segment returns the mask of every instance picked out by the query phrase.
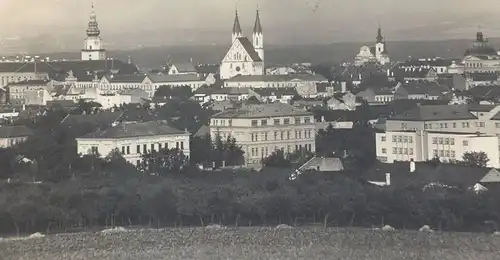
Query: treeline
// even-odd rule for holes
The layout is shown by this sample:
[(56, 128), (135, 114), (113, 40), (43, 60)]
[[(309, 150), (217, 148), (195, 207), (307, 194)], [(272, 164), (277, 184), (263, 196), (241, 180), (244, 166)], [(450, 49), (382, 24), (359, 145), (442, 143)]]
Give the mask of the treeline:
[(416, 183), (406, 187), (394, 187), (382, 188), (367, 184), (350, 176), (306, 172), (293, 181), (289, 179), (292, 169), (281, 169), (269, 168), (261, 172), (249, 171), (224, 171), (202, 172), (194, 168), (186, 168), (179, 172), (157, 176), (142, 173), (116, 156), (100, 159), (86, 155), (82, 160), (78, 174), (59, 182), (44, 182), (40, 183), (20, 182), (2, 183), (0, 189), (0, 233), (16, 233), (51, 232), (83, 230), (95, 227), (140, 225), (153, 227), (174, 226), (201, 226), (213, 223), (232, 226), (275, 225), (279, 224), (300, 225), (316, 223), (326, 226), (361, 226), (368, 227), (388, 224), (396, 228), (417, 229), (424, 225), (428, 225), (437, 230), (457, 231), (484, 231), (484, 223), (495, 223), (500, 215), (500, 205), (497, 201), (498, 194), (492, 193), (477, 194), (469, 190), (430, 189), (422, 190), (423, 184)]

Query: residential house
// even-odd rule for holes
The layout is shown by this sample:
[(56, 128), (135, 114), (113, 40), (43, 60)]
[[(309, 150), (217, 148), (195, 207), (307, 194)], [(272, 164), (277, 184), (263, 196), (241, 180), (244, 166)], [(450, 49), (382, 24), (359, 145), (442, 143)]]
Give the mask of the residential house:
[(270, 104), (245, 105), (238, 109), (229, 109), (216, 114), (212, 116), (210, 126), (210, 132), (212, 137), (219, 135), (224, 139), (230, 136), (235, 138), (237, 143), (244, 150), (245, 164), (252, 167), (261, 164), (261, 160), (270, 155), (276, 150), (280, 149), (287, 153), (292, 153), (300, 150), (315, 151), (315, 125), (313, 114), (304, 110), (298, 109), (290, 105), (281, 103), (274, 103)]
[(195, 74), (182, 74), (166, 75), (162, 73), (149, 73), (148, 76), (155, 92), (160, 86), (171, 86), (175, 87), (182, 86), (188, 86), (194, 91), (201, 87), (205, 85), (210, 85), (215, 82), (215, 78), (209, 76), (209, 74), (205, 79)]
[(200, 64), (195, 67), (198, 74), (200, 78), (205, 79), (211, 75), (213, 75), (214, 78), (217, 79), (219, 74), (219, 67), (221, 67), (217, 64)]
[(352, 111), (356, 110), (357, 104), (356, 100), (356, 96), (350, 92), (348, 92), (343, 94), (337, 95), (332, 97), (326, 101), (328, 109), (333, 110), (345, 110)]
[(82, 155), (91, 154), (96, 154), (102, 157), (106, 156), (115, 150), (119, 151), (127, 161), (135, 165), (140, 165), (142, 154), (153, 151), (157, 151), (163, 148), (175, 148), (180, 149), (188, 158), (190, 154), (189, 145), (190, 133), (186, 131), (182, 131), (169, 126), (166, 123), (157, 121), (150, 121), (148, 122), (123, 122), (113, 125), (112, 127), (85, 135), (76, 139), (77, 143), (77, 153)]
[(499, 83), (499, 77), (498, 72), (487, 72), (481, 73), (475, 72), (477, 73), (466, 73), (465, 76), (465, 85), (466, 85), (465, 89), (470, 89), (477, 86), (498, 85)]
[(338, 158), (324, 157), (317, 157), (315, 156), (298, 168), (299, 171), (310, 171), (308, 170), (323, 172), (342, 172), (344, 169), (342, 161)]
[(362, 178), (369, 183), (379, 186), (388, 186), (405, 187), (409, 185), (419, 185), (422, 189), (437, 188), (457, 189), (462, 191), (469, 190), (477, 192), (482, 192), (491, 189), (496, 190), (500, 182), (500, 173), (495, 168), (484, 168), (442, 163), (437, 165), (425, 162), (396, 162), (392, 164), (379, 163), (364, 172)]
[(455, 60), (451, 59), (447, 59), (439, 57), (433, 58), (426, 58), (414, 59), (410, 59), (404, 62), (397, 63), (397, 68), (405, 70), (406, 69), (410, 70), (422, 68), (423, 69), (427, 69), (431, 68), (438, 74), (448, 74), (448, 68), (452, 65)]
[(395, 68), (387, 71), (387, 75), (390, 80), (397, 81), (403, 81), (407, 82), (414, 81), (437, 81), (439, 77), (437, 72), (432, 68)]
[[(26, 104), (39, 103), (38, 100), (26, 99), (29, 98), (36, 98), (40, 95), (45, 95), (46, 100), (48, 97), (48, 90), (50, 89), (49, 80), (28, 80), (26, 81), (17, 82), (13, 83), (9, 83), (6, 87), (8, 94), (8, 102), (16, 104)], [(44, 105), (43, 101), (41, 105)]]
[(23, 125), (0, 125), (0, 148), (6, 148), (14, 146), (20, 143), (24, 142), (29, 138), (27, 137), (33, 136), (33, 132), (27, 127)]
[(174, 63), (173, 65), (172, 63), (168, 71), (168, 75), (197, 75), (198, 77), (198, 72), (194, 65), (191, 63)]
[(356, 97), (367, 102), (369, 105), (386, 104), (391, 102), (395, 99), (394, 95), (394, 91), (389, 88), (384, 87), (382, 88), (368, 88), (357, 93)]
[(444, 94), (449, 92), (450, 90), (446, 87), (435, 82), (412, 82), (403, 84), (397, 86), (394, 93), (394, 99), (407, 99), (428, 100), (436, 100), (444, 98)]
[(249, 88), (249, 97), (256, 97), (260, 102), (267, 103), (281, 102), (282, 103), (290, 103), (293, 98), (298, 95), (297, 91), (293, 88)]

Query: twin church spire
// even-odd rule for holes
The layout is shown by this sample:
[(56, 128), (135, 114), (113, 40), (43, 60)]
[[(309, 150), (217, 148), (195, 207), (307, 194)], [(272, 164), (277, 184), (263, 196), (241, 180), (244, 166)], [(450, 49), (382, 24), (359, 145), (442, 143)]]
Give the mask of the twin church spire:
[[(232, 37), (232, 41), (236, 40), (238, 38), (243, 37), (242, 35), (242, 31), (239, 19), (238, 11), (236, 9), (235, 13), (235, 17), (233, 25)], [(263, 33), (262, 27), (260, 19), (259, 10), (256, 11), (256, 15), (255, 22), (253, 32), (254, 35)]]

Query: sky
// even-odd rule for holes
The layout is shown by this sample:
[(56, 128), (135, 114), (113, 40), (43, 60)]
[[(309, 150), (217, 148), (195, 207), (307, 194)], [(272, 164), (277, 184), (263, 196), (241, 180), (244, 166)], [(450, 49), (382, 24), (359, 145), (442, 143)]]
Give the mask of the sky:
[[(190, 30), (206, 32), (231, 30), (235, 8), (238, 8), (244, 32), (251, 32), (255, 16), (255, 9), (259, 6), (266, 39), (276, 42), (299, 38), (311, 41), (328, 41), (332, 42), (351, 41), (368, 41), (374, 38), (378, 23), (380, 23), (388, 40), (400, 40), (417, 38), (440, 39), (473, 37), (479, 26), (490, 37), (500, 36), (500, 16), (496, 13), (500, 8), (500, 0), (334, 0), (151, 0), (93, 0), (103, 36), (132, 32), (143, 32), (144, 37), (153, 34), (168, 33), (171, 38), (183, 37), (183, 30)], [(72, 33), (81, 34), (86, 29), (92, 0), (0, 0), (0, 37), (11, 37), (17, 35), (26, 35), (33, 36), (39, 34)]]

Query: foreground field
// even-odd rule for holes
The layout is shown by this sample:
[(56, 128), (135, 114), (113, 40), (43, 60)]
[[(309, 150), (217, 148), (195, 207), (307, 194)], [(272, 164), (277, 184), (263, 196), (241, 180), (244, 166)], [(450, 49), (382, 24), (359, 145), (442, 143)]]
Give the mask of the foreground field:
[(140, 260), (157, 259), (228, 259), (251, 260), (264, 259), (268, 260), (279, 259), (307, 259), (404, 260), (409, 259), (438, 260), (489, 260), (498, 259), (500, 252), (500, 237), (487, 234), (455, 233), (426, 233), (414, 231), (403, 231), (387, 232), (365, 229), (303, 228), (291, 229), (255, 228), (221, 229), (188, 228), (176, 229), (172, 228), (156, 230), (133, 230), (117, 233), (90, 233), (62, 234), (25, 240), (9, 241), (0, 241), (0, 258), (4, 260), (16, 259), (37, 260), (66, 260), (87, 259), (91, 260), (128, 259)]

